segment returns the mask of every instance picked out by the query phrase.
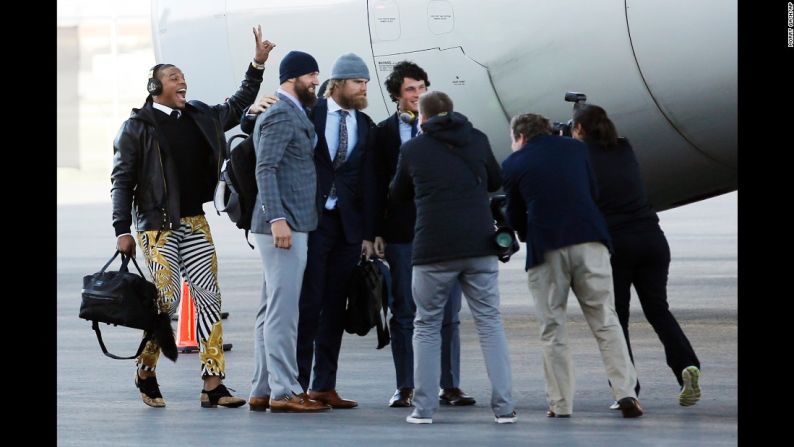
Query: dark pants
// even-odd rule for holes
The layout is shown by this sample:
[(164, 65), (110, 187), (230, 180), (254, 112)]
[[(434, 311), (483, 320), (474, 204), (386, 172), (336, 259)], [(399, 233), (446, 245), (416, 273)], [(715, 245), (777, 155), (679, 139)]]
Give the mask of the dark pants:
[[(391, 344), (395, 368), (397, 388), (414, 388), (413, 340), (416, 306), (412, 293), (412, 244), (386, 244), (385, 256), (391, 273), (389, 304), (392, 315), (390, 320)], [(460, 364), (459, 312), (461, 309), (461, 286), (455, 281), (445, 306), (441, 332), (442, 339), (440, 388), (459, 388)]]
[(311, 390), (324, 391), (335, 389), (337, 366), (344, 328), (344, 318), (348, 284), (361, 252), (361, 243), (352, 244), (346, 243), (340, 217), (337, 213), (322, 212), (317, 229), (309, 234), (308, 247), (308, 256), (300, 298), (297, 346), (298, 381), (304, 390), (308, 389), (313, 359), (314, 357), (314, 378)]
[(614, 250), (611, 260), (615, 293), (615, 307), (625, 336), (629, 351), (633, 361), (628, 328), (630, 312), (631, 284), (635, 287), (644, 315), (657, 334), (664, 347), (667, 364), (672, 370), (679, 384), (682, 385), (681, 371), (691, 364), (700, 368), (700, 364), (689, 341), (669, 309), (666, 292), (670, 258), (669, 245), (661, 229), (655, 231), (621, 234), (612, 234)]

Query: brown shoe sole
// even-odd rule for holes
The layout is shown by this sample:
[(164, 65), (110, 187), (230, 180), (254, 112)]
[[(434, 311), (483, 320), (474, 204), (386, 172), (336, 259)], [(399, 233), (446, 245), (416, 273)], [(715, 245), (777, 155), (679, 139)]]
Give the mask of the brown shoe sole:
[(278, 408), (274, 407), (271, 403), (270, 410), (271, 413), (315, 413), (324, 412), (332, 409), (329, 407), (323, 407), (315, 409), (305, 408), (292, 408), (288, 407)]

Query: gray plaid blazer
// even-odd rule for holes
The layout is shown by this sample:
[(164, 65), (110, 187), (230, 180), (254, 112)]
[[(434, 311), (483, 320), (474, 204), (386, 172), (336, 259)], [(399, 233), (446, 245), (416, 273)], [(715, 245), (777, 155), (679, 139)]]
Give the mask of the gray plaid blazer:
[(286, 218), (290, 228), (297, 232), (308, 232), (317, 228), (318, 220), (316, 174), (314, 159), (315, 128), (304, 111), (296, 106), (291, 99), (278, 93), (280, 100), (258, 116), (256, 120), (253, 134), (256, 157), (256, 179), (258, 191), (255, 207), (253, 211), (251, 233), (271, 234), (270, 221), (280, 217)]

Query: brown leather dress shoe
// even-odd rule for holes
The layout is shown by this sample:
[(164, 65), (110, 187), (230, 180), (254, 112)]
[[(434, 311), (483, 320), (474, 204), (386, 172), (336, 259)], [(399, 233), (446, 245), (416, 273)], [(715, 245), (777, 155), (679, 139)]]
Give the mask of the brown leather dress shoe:
[(475, 399), (468, 395), (459, 388), (449, 388), (443, 390), (439, 395), (439, 400), (441, 404), (456, 406), (464, 406), (473, 405), (476, 403)]
[(323, 403), (310, 399), (304, 392), (298, 395), (294, 394), (290, 396), (285, 396), (279, 399), (270, 398), (270, 409), (271, 413), (307, 413), (329, 411), (331, 407)]
[(356, 407), (358, 405), (357, 401), (344, 399), (339, 396), (335, 390), (319, 391), (310, 390), (308, 394), (309, 398), (329, 405), (335, 409), (348, 409)]
[(643, 415), (643, 411), (637, 399), (632, 397), (626, 397), (619, 400), (618, 404), (624, 418), (634, 418), (639, 417)]
[(401, 388), (395, 392), (389, 402), (389, 406), (394, 408), (399, 407), (412, 407), (413, 389), (411, 388)]
[(265, 411), (269, 408), (270, 396), (266, 396), (262, 397), (251, 397), (248, 402), (250, 411)]

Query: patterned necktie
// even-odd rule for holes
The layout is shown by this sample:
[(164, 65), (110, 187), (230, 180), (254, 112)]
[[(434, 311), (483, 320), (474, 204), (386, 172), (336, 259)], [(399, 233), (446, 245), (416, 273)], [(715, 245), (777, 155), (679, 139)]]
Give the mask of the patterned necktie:
[[(346, 119), (349, 112), (343, 110), (339, 110), (340, 119), (339, 132), (339, 143), (333, 162), (333, 167), (335, 171), (344, 163), (347, 154), (348, 138)], [(328, 197), (335, 199), (337, 197), (336, 192), (335, 184), (332, 184), (332, 187)]]
[(348, 136), (346, 122), (346, 118), (349, 113), (345, 110), (339, 110), (340, 119), (339, 132), (339, 144), (333, 162), (333, 166), (336, 171), (344, 162), (347, 154)]
[(418, 119), (414, 119), (411, 124), (411, 138), (413, 138), (417, 135), (418, 131)]

